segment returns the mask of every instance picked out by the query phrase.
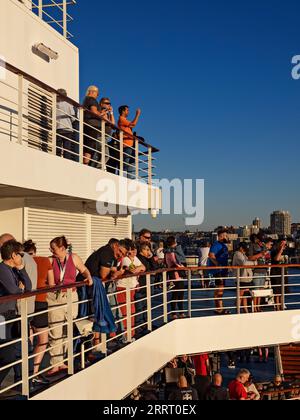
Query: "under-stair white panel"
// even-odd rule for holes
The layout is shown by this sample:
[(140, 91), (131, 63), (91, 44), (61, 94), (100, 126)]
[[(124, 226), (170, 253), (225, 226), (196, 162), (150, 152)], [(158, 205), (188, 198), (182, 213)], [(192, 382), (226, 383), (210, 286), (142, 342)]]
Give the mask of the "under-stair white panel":
[(174, 321), (132, 344), (93, 366), (64, 381), (35, 397), (35, 400), (47, 399), (56, 400), (119, 400), (123, 398), (177, 355), (201, 353), (215, 351), (221, 351), (289, 343), (300, 341), (300, 310), (291, 311), (255, 314), (194, 318)]

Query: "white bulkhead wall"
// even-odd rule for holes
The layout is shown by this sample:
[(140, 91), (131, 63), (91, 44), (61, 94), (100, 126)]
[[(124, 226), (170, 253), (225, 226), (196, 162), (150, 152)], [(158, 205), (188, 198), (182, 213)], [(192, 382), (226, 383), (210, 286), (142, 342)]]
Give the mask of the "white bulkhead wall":
[[(56, 89), (63, 88), (67, 90), (69, 96), (73, 99), (79, 101), (79, 53), (77, 47), (67, 40), (53, 28), (43, 21), (30, 10), (30, 2), (22, 2), (19, 0), (0, 0), (0, 58), (5, 61)], [(33, 46), (39, 43), (42, 43), (52, 50), (58, 53), (58, 59), (48, 61), (33, 52)]]

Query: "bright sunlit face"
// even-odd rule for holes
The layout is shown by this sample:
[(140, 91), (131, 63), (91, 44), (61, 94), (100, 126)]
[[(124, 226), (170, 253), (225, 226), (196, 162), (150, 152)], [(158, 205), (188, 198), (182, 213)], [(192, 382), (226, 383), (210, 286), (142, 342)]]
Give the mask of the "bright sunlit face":
[(137, 250), (136, 248), (134, 249), (130, 249), (128, 253), (128, 256), (131, 258), (133, 258), (137, 256)]
[(50, 250), (52, 253), (53, 257), (61, 259), (66, 257), (67, 251), (65, 248), (66, 247), (59, 247), (55, 244), (51, 244), (50, 249)]

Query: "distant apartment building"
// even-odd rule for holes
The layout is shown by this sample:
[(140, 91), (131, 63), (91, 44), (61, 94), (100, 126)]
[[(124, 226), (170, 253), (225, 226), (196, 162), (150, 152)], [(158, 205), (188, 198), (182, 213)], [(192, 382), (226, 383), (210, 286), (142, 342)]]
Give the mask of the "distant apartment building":
[(257, 217), (257, 219), (256, 217), (253, 221), (253, 227), (256, 227), (259, 231), (262, 227), (262, 223), (261, 219)]
[(292, 223), (291, 214), (287, 211), (274, 211), (271, 215), (271, 229), (272, 233), (280, 235), (291, 235), (291, 221)]

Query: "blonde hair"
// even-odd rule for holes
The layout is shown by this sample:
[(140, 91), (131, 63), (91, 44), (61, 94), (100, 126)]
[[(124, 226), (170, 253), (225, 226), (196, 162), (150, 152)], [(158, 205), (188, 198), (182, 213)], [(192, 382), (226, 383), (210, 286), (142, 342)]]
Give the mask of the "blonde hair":
[(86, 92), (86, 96), (89, 96), (90, 92), (93, 91), (98, 91), (99, 94), (99, 88), (96, 86), (92, 85), (90, 86), (89, 86)]

